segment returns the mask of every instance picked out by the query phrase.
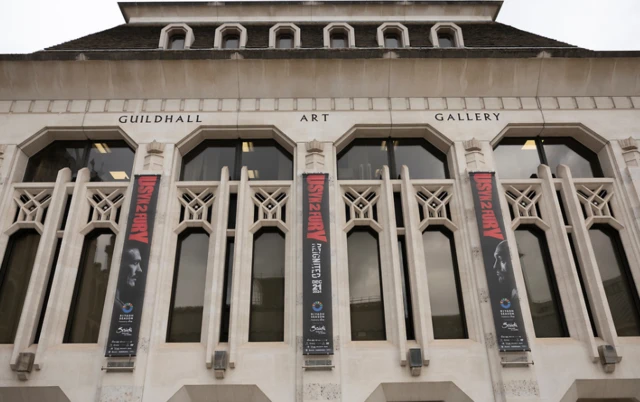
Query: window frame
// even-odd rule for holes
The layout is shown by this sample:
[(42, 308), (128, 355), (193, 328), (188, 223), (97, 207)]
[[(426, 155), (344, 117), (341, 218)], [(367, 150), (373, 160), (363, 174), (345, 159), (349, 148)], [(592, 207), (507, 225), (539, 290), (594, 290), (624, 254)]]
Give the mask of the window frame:
[[(164, 50), (189, 50), (194, 42), (195, 38), (193, 31), (191, 27), (184, 23), (173, 23), (164, 27), (161, 31), (158, 48)], [(171, 49), (171, 38), (176, 35), (184, 35), (185, 37), (184, 45), (183, 49)]]
[(387, 31), (390, 33), (394, 33), (398, 35), (401, 42), (399, 48), (406, 48), (410, 47), (410, 43), (409, 34), (408, 28), (404, 25), (400, 23), (396, 22), (387, 22), (389, 23), (384, 23), (377, 28), (377, 38), (378, 46), (382, 48), (386, 48), (385, 43)]
[[(214, 43), (214, 49), (223, 50), (240, 50), (246, 48), (247, 38), (247, 31), (245, 27), (238, 23), (226, 23), (221, 25), (215, 30)], [(224, 48), (224, 36), (229, 35), (239, 35), (239, 47), (236, 49), (228, 49)]]
[[(301, 47), (301, 32), (300, 28), (296, 25), (292, 23), (278, 23), (270, 28), (269, 33), (269, 49), (296, 49)], [(284, 34), (288, 34), (292, 35), (292, 48), (279, 48), (279, 37)]]
[[(462, 30), (457, 24), (450, 22), (441, 22), (436, 24), (431, 28), (430, 33), (430, 39), (433, 46), (435, 48), (449, 49), (454, 48), (465, 48), (464, 41)], [(452, 40), (452, 46), (442, 48), (439, 42), (440, 32), (441, 32), (450, 36)]]
[(323, 32), (323, 44), (325, 48), (334, 49), (337, 49), (332, 46), (332, 35), (335, 33), (343, 33), (346, 37), (345, 44), (345, 48), (355, 48), (355, 32), (354, 28), (350, 25), (346, 23), (331, 23), (324, 27)]

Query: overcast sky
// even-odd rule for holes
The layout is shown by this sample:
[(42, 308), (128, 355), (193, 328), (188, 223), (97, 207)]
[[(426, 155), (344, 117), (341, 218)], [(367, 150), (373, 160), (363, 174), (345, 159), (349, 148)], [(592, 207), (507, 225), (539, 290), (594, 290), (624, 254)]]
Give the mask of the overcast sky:
[[(572, 44), (595, 50), (640, 50), (640, 0), (506, 0), (498, 19), (502, 23)], [(0, 53), (29, 53), (124, 23), (116, 0), (0, 0), (1, 5), (0, 22)]]

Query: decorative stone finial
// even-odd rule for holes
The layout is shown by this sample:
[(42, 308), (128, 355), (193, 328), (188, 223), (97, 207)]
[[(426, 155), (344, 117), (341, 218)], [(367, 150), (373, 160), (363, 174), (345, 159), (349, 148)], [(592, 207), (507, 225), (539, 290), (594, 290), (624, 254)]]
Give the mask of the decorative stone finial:
[(473, 171), (486, 170), (485, 160), (484, 155), (482, 151), (482, 146), (480, 141), (474, 138), (463, 142), (463, 145), (465, 149), (465, 156), (467, 164), (468, 171)]
[(324, 170), (325, 163), (324, 148), (323, 143), (319, 141), (314, 139), (306, 144), (306, 148), (307, 154), (305, 158), (306, 171), (320, 171)]
[(474, 138), (471, 139), (463, 142), (464, 147), (467, 152), (472, 152), (476, 151), (479, 152), (482, 150), (480, 141)]
[(637, 140), (631, 137), (629, 137), (629, 138), (621, 140), (619, 140), (620, 145), (624, 152), (625, 151), (634, 151), (638, 150), (638, 147)]
[(155, 171), (162, 171), (163, 168), (165, 143), (160, 143), (154, 140), (150, 143), (148, 143), (146, 148), (147, 152), (144, 158), (144, 170)]
[(640, 167), (640, 154), (637, 140), (632, 137), (626, 138), (628, 139), (619, 140), (619, 143), (623, 151), (623, 156), (626, 163), (628, 167)]
[(164, 143), (160, 143), (154, 140), (150, 143), (147, 144), (147, 153), (152, 154), (163, 154), (165, 148), (165, 144)]

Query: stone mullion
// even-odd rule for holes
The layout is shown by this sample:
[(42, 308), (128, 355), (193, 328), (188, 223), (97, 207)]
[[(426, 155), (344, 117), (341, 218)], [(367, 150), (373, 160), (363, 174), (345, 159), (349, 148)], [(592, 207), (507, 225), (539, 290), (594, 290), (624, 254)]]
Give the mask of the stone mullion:
[(617, 335), (598, 268), (597, 262), (586, 225), (573, 178), (569, 169), (566, 165), (558, 165), (557, 174), (562, 180), (562, 195), (565, 201), (566, 213), (571, 226), (576, 250), (582, 272), (583, 279), (588, 293), (591, 297), (590, 304), (596, 323), (599, 335), (605, 342), (619, 349)]
[(58, 239), (57, 230), (64, 211), (67, 193), (66, 184), (71, 181), (71, 172), (69, 168), (64, 168), (58, 172), (55, 184), (53, 189), (46, 219), (40, 238), (28, 287), (24, 302), (20, 319), (15, 338), (11, 361), (11, 366), (15, 369), (19, 354), (25, 351), (32, 343), (44, 299), (44, 295)]
[(410, 174), (407, 167), (403, 165), (401, 174), (402, 184), (401, 196), (403, 212), (405, 219), (405, 240), (409, 278), (405, 278), (410, 284), (415, 336), (416, 340), (422, 349), (423, 364), (428, 365), (430, 360), (429, 343), (434, 337), (430, 302), (425, 259), (421, 234), (419, 228), (420, 221), (416, 193), (410, 178)]
[(381, 187), (380, 208), (378, 208), (378, 215), (385, 229), (380, 235), (382, 271), (386, 283), (383, 282), (384, 298), (388, 307), (384, 309), (390, 312), (388, 323), (393, 323), (390, 329), (388, 324), (387, 332), (393, 334), (390, 340), (398, 346), (400, 363), (403, 367), (407, 361), (407, 350), (406, 327), (404, 316), (404, 307), (402, 282), (399, 250), (398, 245), (397, 226), (394, 207), (394, 196), (393, 185), (390, 180), (389, 170), (388, 166), (383, 166), (383, 179)]
[(253, 214), (253, 202), (249, 185), (247, 168), (242, 166), (240, 182), (238, 186), (236, 224), (232, 285), (230, 322), (229, 327), (229, 364), (231, 368), (235, 367), (237, 359), (237, 350), (239, 345), (248, 342), (248, 333), (251, 296), (251, 270), (253, 243), (253, 235), (250, 231)]
[(571, 336), (581, 340), (585, 342), (589, 352), (589, 358), (593, 360), (598, 358), (597, 346), (592, 331), (575, 264), (572, 257), (571, 250), (558, 199), (556, 195), (556, 189), (551, 170), (547, 165), (539, 165), (538, 170), (538, 175), (542, 180), (541, 186), (542, 192), (540, 206), (544, 218), (550, 229), (545, 232), (547, 243), (553, 263), (553, 269), (565, 314), (566, 323)]
[(219, 343), (221, 317), (223, 304), (225, 265), (226, 258), (227, 226), (230, 190), (228, 167), (222, 167), (221, 178), (215, 197), (215, 212), (212, 218), (212, 225), (213, 231), (210, 236), (207, 269), (206, 285), (203, 318), (203, 333), (206, 337), (206, 352), (205, 361), (207, 368), (211, 368), (213, 364), (213, 354)]

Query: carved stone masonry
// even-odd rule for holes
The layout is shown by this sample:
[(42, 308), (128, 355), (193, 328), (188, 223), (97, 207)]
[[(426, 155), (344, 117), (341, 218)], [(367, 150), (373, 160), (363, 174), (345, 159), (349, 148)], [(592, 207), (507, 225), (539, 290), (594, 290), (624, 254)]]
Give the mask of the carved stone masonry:
[(324, 170), (325, 162), (325, 157), (323, 151), (323, 145), (320, 141), (316, 140), (312, 140), (306, 144), (306, 148), (307, 154), (305, 158), (305, 166), (307, 171), (319, 172)]
[(640, 152), (639, 152), (637, 140), (631, 137), (627, 138), (628, 139), (619, 140), (620, 145), (623, 151), (623, 156), (626, 163), (628, 167), (640, 167)]
[(163, 165), (165, 144), (157, 142), (155, 140), (147, 144), (147, 153), (144, 159), (144, 170), (155, 171), (162, 171)]
[(486, 170), (485, 158), (482, 151), (482, 147), (480, 141), (475, 138), (462, 142), (465, 149), (465, 155), (467, 166), (468, 172)]

